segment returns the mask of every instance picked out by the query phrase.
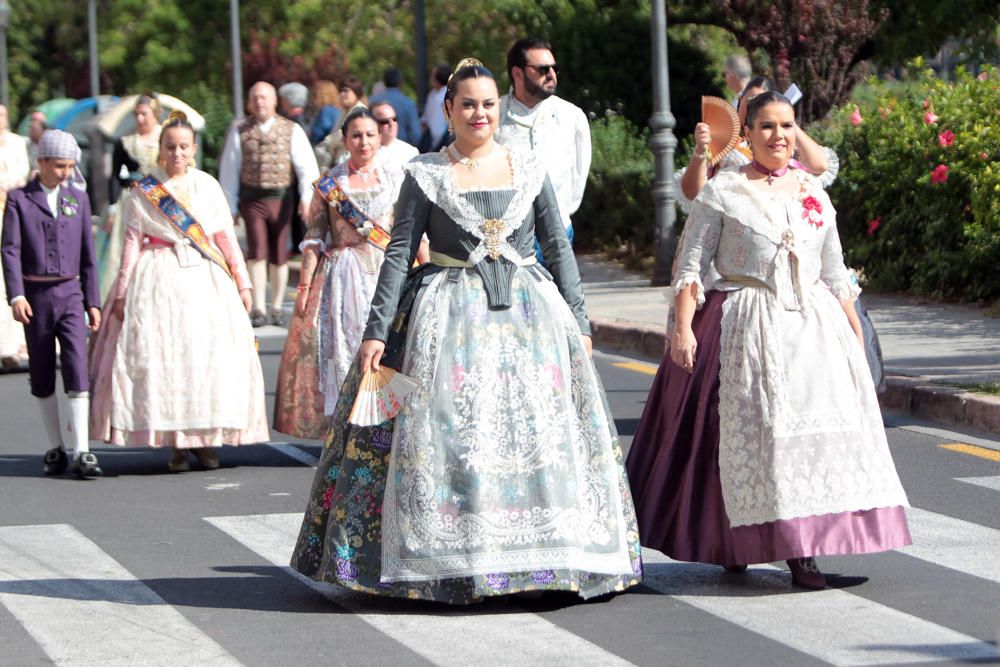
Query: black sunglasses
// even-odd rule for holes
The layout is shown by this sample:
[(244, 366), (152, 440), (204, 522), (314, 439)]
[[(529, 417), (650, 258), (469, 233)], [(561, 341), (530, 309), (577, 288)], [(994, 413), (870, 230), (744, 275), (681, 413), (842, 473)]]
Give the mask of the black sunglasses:
[(539, 75), (546, 76), (550, 70), (554, 73), (558, 75), (560, 67), (558, 64), (554, 63), (553, 64), (535, 65), (526, 64), (525, 67), (530, 67), (538, 71)]
[(382, 119), (378, 119), (377, 122), (380, 126), (386, 126), (392, 123), (398, 122), (397, 117), (392, 117), (390, 118)]

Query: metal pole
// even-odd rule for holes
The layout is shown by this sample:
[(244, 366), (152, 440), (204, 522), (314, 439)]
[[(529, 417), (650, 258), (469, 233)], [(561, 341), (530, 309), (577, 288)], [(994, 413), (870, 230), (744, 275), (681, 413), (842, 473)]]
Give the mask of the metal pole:
[(424, 0), (414, 0), (414, 18), (416, 37), (415, 49), (416, 53), (416, 89), (418, 100), (418, 110), (422, 112), (427, 97), (428, 71), (427, 64), (426, 31), (424, 5)]
[(654, 112), (649, 122), (652, 132), (650, 143), (655, 162), (655, 179), (652, 192), (656, 219), (655, 240), (655, 260), (652, 285), (668, 285), (671, 281), (671, 270), (677, 244), (676, 231), (676, 213), (674, 189), (674, 154), (677, 142), (673, 132), (676, 123), (670, 107), (667, 49), (667, 23), (665, 0), (653, 0), (651, 21), (654, 94)]
[(7, 43), (7, 31), (5, 25), (0, 30), (2, 30), (2, 35), (0, 35), (0, 100), (4, 106), (9, 108), (9, 89), (8, 66)]
[(90, 60), (90, 88), (92, 97), (96, 97), (100, 94), (99, 77), (99, 69), (97, 39), (97, 15), (96, 0), (89, 0), (88, 7), (89, 58)]
[(242, 78), (242, 57), (239, 22), (239, 0), (230, 0), (231, 24), (231, 49), (234, 116), (238, 119), (243, 118), (244, 114), (243, 83)]

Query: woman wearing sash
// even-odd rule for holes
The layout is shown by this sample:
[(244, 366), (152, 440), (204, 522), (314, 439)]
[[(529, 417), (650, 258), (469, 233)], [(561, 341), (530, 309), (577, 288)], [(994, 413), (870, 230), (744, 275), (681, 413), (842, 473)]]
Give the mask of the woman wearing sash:
[[(614, 424), (590, 356), (590, 332), (577, 268), (544, 167), (530, 151), (497, 145), (492, 139), (498, 123), (499, 95), (493, 75), (476, 61), (462, 61), (449, 82), (445, 104), (457, 139), (446, 151), (418, 156), (406, 165), (393, 230), (357, 360), (345, 382), (317, 471), (291, 566), (313, 578), (372, 594), (467, 604), (492, 596), (551, 590), (573, 591), (586, 598), (626, 589), (642, 579), (637, 530)], [(364, 372), (377, 372), (382, 364), (401, 371), (418, 383), (395, 418), (373, 427), (355, 427), (347, 421)], [(425, 232), (430, 241), (430, 263), (407, 275)], [(533, 247), (537, 237), (552, 274), (536, 265)]]
[[(627, 467), (636, 502), (643, 544), (678, 560), (718, 564), (733, 572), (743, 572), (748, 564), (786, 560), (795, 586), (820, 589), (827, 584), (815, 561), (815, 556), (877, 552), (910, 544), (904, 508), (908, 504), (889, 451), (873, 384), (866, 367), (860, 324), (852, 304), (858, 292), (844, 265), (833, 206), (817, 180), (802, 170), (789, 168), (797, 133), (791, 103), (777, 92), (764, 92), (748, 103), (745, 131), (753, 148), (753, 161), (742, 169), (722, 171), (706, 184), (688, 217), (673, 280), (676, 317), (669, 343), (629, 451)], [(711, 287), (706, 279), (713, 265), (720, 276)]]
[(307, 234), (301, 245), (302, 265), (295, 306), (279, 370), (276, 392), (274, 422), (275, 430), (302, 438), (322, 439), (326, 435), (340, 389), (360, 344), (392, 224), (393, 206), (399, 191), (399, 184), (388, 171), (381, 168), (375, 158), (380, 142), (377, 122), (367, 107), (359, 106), (350, 111), (341, 129), (351, 159), (330, 169), (325, 176), (317, 181)]
[(116, 203), (108, 208), (104, 230), (105, 236), (98, 245), (98, 263), (100, 275), (100, 286), (102, 299), (107, 297), (112, 283), (117, 278), (126, 226), (122, 217), (124, 206), (131, 184), (150, 174), (157, 164), (161, 127), (159, 121), (160, 106), (154, 95), (149, 93), (138, 96), (133, 110), (136, 132), (119, 138), (115, 143), (112, 155), (112, 176), (110, 180), (110, 201)]
[(250, 306), (250, 283), (223, 192), (215, 179), (191, 166), (196, 149), (193, 130), (183, 113), (173, 112), (162, 128), (159, 167), (132, 187), (124, 206), (126, 230), (120, 270), (105, 308), (107, 319), (91, 349), (94, 396), (91, 417), (91, 434), (112, 444), (174, 448), (168, 467), (173, 472), (189, 470), (189, 451), (207, 468), (219, 467), (215, 447), (262, 442), (268, 439), (262, 372), (247, 314)]

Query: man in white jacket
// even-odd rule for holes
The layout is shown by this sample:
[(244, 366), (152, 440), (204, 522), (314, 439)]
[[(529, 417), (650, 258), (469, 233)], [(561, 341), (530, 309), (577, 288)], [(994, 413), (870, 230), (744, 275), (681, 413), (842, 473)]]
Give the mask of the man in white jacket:
[(587, 117), (579, 107), (555, 95), (559, 69), (549, 43), (545, 40), (529, 38), (518, 40), (507, 53), (507, 70), (513, 89), (500, 100), (500, 119), (496, 139), (502, 144), (530, 146), (538, 154), (547, 170), (556, 194), (564, 226), (571, 241), (574, 236), (570, 216), (576, 211), (581, 203), (591, 163), (591, 137)]

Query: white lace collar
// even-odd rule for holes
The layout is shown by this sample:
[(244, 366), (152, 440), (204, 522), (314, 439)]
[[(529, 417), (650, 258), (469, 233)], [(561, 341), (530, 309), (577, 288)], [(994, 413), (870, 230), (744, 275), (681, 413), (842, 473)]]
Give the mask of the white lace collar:
[(795, 169), (792, 174), (799, 180), (803, 190), (786, 193), (777, 193), (772, 199), (753, 186), (740, 170), (725, 170), (710, 179), (696, 200), (735, 220), (779, 245), (783, 243), (783, 234), (791, 225), (787, 215), (780, 220), (772, 218), (773, 204), (774, 200), (783, 201), (785, 210), (790, 205), (801, 202), (804, 192), (823, 201), (824, 211), (833, 210), (825, 194), (815, 178), (804, 171)]
[(393, 178), (389, 170), (376, 166), (377, 185), (365, 191), (371, 193), (371, 197), (360, 198), (356, 197), (357, 190), (349, 185), (349, 163), (346, 161), (331, 168), (328, 173), (336, 182), (341, 191), (352, 199), (353, 203), (363, 210), (371, 219), (378, 219), (392, 210), (398, 196), (400, 184), (397, 180)]
[(445, 152), (418, 155), (403, 166), (405, 172), (411, 175), (427, 198), (441, 209), (459, 226), (480, 241), (469, 257), (469, 261), (476, 264), (488, 257), (495, 259), (502, 256), (515, 263), (521, 260), (520, 254), (505, 239), (523, 223), (544, 183), (546, 172), (538, 159), (531, 151), (517, 147), (505, 146), (510, 153), (513, 196), (502, 216), (496, 219), (486, 219), (458, 190), (451, 161)]

